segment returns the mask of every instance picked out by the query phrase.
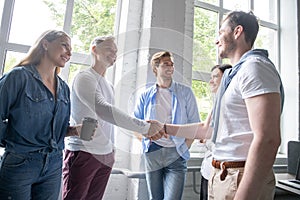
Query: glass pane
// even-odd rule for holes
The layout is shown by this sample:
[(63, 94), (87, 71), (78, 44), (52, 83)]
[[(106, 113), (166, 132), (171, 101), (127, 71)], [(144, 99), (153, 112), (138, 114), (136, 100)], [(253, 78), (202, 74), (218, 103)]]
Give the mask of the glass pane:
[(254, 0), (254, 13), (258, 18), (262, 20), (271, 22), (276, 23), (277, 21), (277, 0), (270, 0), (264, 1), (258, 0)]
[(195, 8), (194, 17), (194, 29), (193, 60), (193, 71), (203, 71), (210, 72), (211, 67), (216, 64), (217, 56), (217, 49), (215, 44), (218, 28), (217, 22), (218, 20), (218, 15), (217, 13), (200, 8)]
[(225, 58), (221, 60), (221, 63), (224, 64), (231, 64), (232, 66), (230, 59), (226, 58)]
[(71, 85), (75, 76), (76, 76), (76, 74), (82, 70), (86, 69), (90, 66), (84, 65), (83, 65), (71, 63), (69, 70), (68, 84)]
[(45, 31), (49, 29), (58, 29), (62, 30), (63, 24), (63, 18), (56, 16), (51, 15), (51, 6), (48, 5), (59, 4), (56, 8), (55, 12), (64, 15), (65, 11), (65, 4), (55, 2), (58, 0), (47, 0), (43, 1), (39, 0), (15, 0), (15, 4), (14, 8), (10, 35), (9, 42), (27, 45), (32, 45), (41, 34)]
[(249, 8), (249, 1), (242, 0), (244, 1), (238, 0), (225, 0), (223, 1), (224, 7), (225, 9), (232, 10), (240, 10), (247, 11), (251, 10)]
[(207, 115), (211, 112), (213, 102), (212, 100), (212, 96), (210, 90), (209, 83), (202, 81), (196, 80), (192, 80), (192, 89), (195, 95), (197, 101), (197, 105), (199, 110), (199, 115), (202, 121), (206, 119)]
[(215, 5), (219, 5), (219, 0), (201, 0), (199, 1), (203, 2)]
[(24, 58), (26, 54), (24, 53), (15, 52), (11, 51), (8, 51), (6, 54), (6, 56), (4, 66), (4, 71), (3, 73), (9, 72), (12, 68), (20, 62), (20, 60)]
[(71, 32), (73, 38), (73, 48), (75, 52), (79, 52), (83, 53), (89, 51), (90, 42), (92, 41), (94, 37), (104, 35), (114, 35), (114, 25), (116, 9), (116, 0), (76, 0), (74, 5)]
[(278, 66), (278, 62), (277, 58), (278, 52), (277, 31), (264, 27), (260, 26), (260, 27), (257, 38), (254, 45), (255, 48), (260, 48), (268, 50), (269, 54), (269, 57), (275, 65), (277, 68)]

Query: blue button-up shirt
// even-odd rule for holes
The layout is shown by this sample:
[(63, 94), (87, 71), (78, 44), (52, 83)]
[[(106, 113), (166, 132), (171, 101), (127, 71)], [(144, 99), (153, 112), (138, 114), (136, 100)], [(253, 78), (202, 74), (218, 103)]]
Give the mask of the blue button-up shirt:
[[(199, 114), (195, 97), (190, 87), (181, 84), (173, 81), (169, 89), (172, 95), (172, 124), (180, 124), (193, 123), (200, 122)], [(156, 103), (157, 85), (154, 85), (149, 88), (143, 93), (141, 95), (137, 103), (134, 113), (135, 117), (144, 120), (156, 119), (155, 114), (156, 114), (155, 107)], [(177, 151), (181, 157), (185, 159), (189, 159), (190, 155), (188, 149), (188, 147), (185, 142), (185, 138), (170, 136), (170, 137), (174, 142), (176, 146)], [(149, 138), (143, 138), (143, 151), (147, 153), (150, 142)]]
[(70, 116), (70, 92), (68, 86), (61, 78), (57, 76), (57, 88), (56, 99), (47, 87), (43, 83), (41, 78), (35, 66), (23, 66), (15, 68), (0, 78), (0, 97), (1, 98), (0, 109), (1, 118), (0, 125), (0, 145), (5, 147), (7, 151), (21, 153), (31, 152), (44, 149), (49, 149), (62, 150), (64, 147), (64, 138), (66, 134)]

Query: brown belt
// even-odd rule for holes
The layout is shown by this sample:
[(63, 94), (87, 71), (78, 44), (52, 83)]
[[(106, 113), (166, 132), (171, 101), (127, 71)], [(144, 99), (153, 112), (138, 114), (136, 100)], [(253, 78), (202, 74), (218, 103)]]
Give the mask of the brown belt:
[(229, 168), (241, 168), (245, 166), (245, 161), (227, 162), (223, 162), (215, 160), (212, 160), (212, 166), (219, 169), (222, 169), (222, 172), (220, 178), (222, 181), (225, 180), (226, 177), (228, 173), (227, 170)]

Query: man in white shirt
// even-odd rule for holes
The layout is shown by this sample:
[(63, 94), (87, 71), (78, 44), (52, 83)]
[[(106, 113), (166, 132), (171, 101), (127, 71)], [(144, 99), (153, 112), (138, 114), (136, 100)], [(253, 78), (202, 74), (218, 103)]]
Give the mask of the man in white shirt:
[(224, 92), (220, 91), (220, 113), (218, 121), (218, 127), (214, 126), (215, 132), (215, 148), (213, 154), (213, 165), (215, 169), (209, 184), (209, 199), (224, 199), (225, 195), (229, 199), (273, 199), (275, 184), (274, 174), (272, 168), (281, 141), (280, 136), (280, 116), (283, 100), (283, 92), (280, 78), (273, 64), (267, 57), (267, 52), (263, 50), (251, 50), (257, 35), (259, 27), (256, 17), (251, 13), (235, 11), (228, 14), (224, 20), (219, 31), (219, 36), (216, 43), (218, 47), (220, 58), (229, 58), (234, 67), (224, 78), (223, 82), (231, 79), (230, 83), (226, 83), (222, 85)]
[[(220, 58), (229, 58), (233, 68), (225, 71), (222, 80), (213, 112), (213, 131), (212, 140), (215, 141), (215, 147), (213, 153), (213, 161), (214, 171), (209, 182), (209, 199), (224, 200), (243, 200), (248, 199), (250, 200), (273, 199), (275, 190), (275, 177), (272, 169), (281, 140), (280, 133), (280, 115), (283, 107), (284, 97), (284, 92), (280, 77), (274, 65), (268, 58), (268, 54), (266, 50), (257, 49), (251, 50), (257, 35), (259, 27), (257, 19), (252, 12), (233, 11), (228, 14), (221, 25), (217, 42)], [(207, 132), (207, 125), (201, 123), (182, 126), (166, 125), (165, 129), (168, 134), (190, 138), (198, 138), (202, 139), (211, 137)]]
[(63, 181), (64, 185), (63, 192), (63, 200), (81, 199), (88, 200), (101, 200), (105, 190), (114, 162), (114, 125), (133, 131), (140, 133), (146, 136), (151, 133), (155, 133), (162, 127), (154, 123), (150, 124), (142, 120), (134, 118), (114, 106), (114, 89), (111, 83), (105, 77), (106, 70), (114, 64), (117, 56), (117, 47), (112, 36), (107, 37), (97, 37), (92, 41), (91, 46), (92, 62), (91, 67), (78, 73), (74, 79), (72, 87), (71, 98), (71, 115), (76, 124), (80, 124), (83, 117), (90, 117), (98, 120), (98, 126), (92, 140), (88, 141), (83, 140), (77, 137), (67, 137), (65, 140), (65, 151), (63, 173)]

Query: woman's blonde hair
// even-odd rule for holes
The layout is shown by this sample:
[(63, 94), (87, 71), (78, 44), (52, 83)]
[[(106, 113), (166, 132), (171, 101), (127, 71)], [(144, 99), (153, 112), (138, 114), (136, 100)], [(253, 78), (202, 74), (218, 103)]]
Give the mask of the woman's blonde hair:
[[(70, 38), (70, 36), (66, 33), (64, 31), (54, 30), (47, 30), (39, 37), (29, 50), (27, 54), (15, 67), (18, 66), (31, 65), (29, 64), (38, 65), (41, 61), (41, 60), (44, 55), (46, 51), (43, 47), (43, 43), (41, 42), (44, 40), (48, 40), (46, 41), (51, 42), (57, 39), (62, 37), (66, 37)], [(56, 73), (58, 73), (60, 68), (57, 67), (56, 69)]]

